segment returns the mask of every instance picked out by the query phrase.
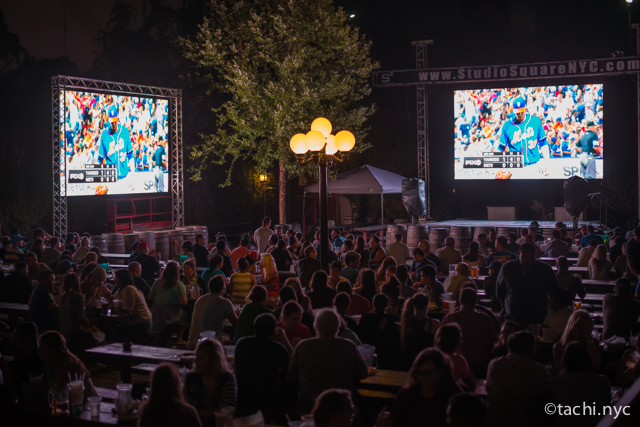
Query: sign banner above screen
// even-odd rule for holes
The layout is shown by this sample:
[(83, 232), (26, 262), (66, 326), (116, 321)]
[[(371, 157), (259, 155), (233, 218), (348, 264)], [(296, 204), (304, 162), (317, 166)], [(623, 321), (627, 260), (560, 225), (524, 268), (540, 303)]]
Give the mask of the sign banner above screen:
[(625, 57), (591, 60), (578, 60), (557, 62), (522, 64), (462, 67), (416, 70), (376, 71), (372, 73), (372, 85), (378, 87), (423, 84), (443, 84), (497, 81), (530, 80), (534, 79), (597, 76), (612, 76), (622, 74), (637, 74), (640, 70), (640, 57)]
[(168, 192), (168, 167), (169, 103), (168, 99), (74, 91), (63, 92), (65, 110), (61, 120), (61, 161), (66, 162), (66, 177), (61, 177), (66, 184), (66, 196), (101, 195), (124, 195)]
[(455, 179), (566, 179), (576, 175), (588, 179), (603, 179), (603, 84), (576, 85), (493, 89), (459, 90), (454, 92), (454, 160)]

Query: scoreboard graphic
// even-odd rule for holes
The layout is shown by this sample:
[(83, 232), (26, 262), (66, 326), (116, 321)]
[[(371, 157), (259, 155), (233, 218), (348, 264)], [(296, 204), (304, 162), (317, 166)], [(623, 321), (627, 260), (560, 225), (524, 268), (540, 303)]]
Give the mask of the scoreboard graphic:
[(107, 183), (116, 182), (116, 166), (112, 165), (84, 164), (85, 169), (77, 170), (70, 170), (68, 182), (73, 184), (84, 183)]
[(517, 152), (506, 153), (502, 152), (487, 152), (482, 153), (482, 157), (465, 157), (464, 159), (463, 168), (477, 168), (481, 169), (488, 168), (524, 168), (524, 159), (522, 154)]

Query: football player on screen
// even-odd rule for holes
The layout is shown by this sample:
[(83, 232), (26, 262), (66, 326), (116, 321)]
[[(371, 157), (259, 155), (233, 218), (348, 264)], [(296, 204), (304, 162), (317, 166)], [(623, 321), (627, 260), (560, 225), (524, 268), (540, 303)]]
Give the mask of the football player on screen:
[[(546, 135), (540, 118), (527, 113), (527, 105), (525, 99), (519, 96), (512, 102), (513, 113), (502, 126), (500, 140), (500, 146), (508, 151), (513, 151), (522, 153), (524, 160), (525, 167), (537, 163), (544, 157), (545, 163), (550, 157), (550, 153)], [(545, 166), (543, 166), (545, 175), (549, 175)]]
[(117, 178), (119, 180), (127, 177), (128, 173), (135, 170), (132, 144), (129, 130), (118, 123), (118, 109), (116, 105), (112, 105), (108, 107), (108, 113), (109, 127), (103, 130), (100, 137), (98, 159), (101, 164), (106, 165), (115, 165)]

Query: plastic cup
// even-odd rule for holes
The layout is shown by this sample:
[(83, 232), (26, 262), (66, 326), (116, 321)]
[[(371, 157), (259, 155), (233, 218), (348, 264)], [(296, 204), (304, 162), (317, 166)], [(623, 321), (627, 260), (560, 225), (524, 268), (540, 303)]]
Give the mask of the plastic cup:
[(455, 310), (456, 305), (456, 301), (448, 301), (448, 309), (450, 313), (453, 313)]
[(123, 403), (128, 404), (131, 400), (132, 384), (118, 384), (116, 387), (118, 394), (118, 400)]
[(456, 265), (454, 264), (450, 264), (449, 267), (449, 276), (454, 276), (456, 273)]
[(471, 274), (473, 278), (477, 278), (479, 273), (479, 270), (477, 266), (472, 266), (471, 270)]
[(226, 352), (228, 362), (232, 365), (233, 365), (235, 356), (235, 352), (236, 346), (234, 345), (228, 345), (224, 347)]
[(87, 402), (88, 400), (88, 404), (92, 418), (96, 418), (99, 417), (100, 407), (102, 398), (98, 396), (97, 397), (93, 396), (95, 397), (88, 397)]
[(72, 406), (72, 411), (76, 414), (81, 412), (83, 407), (84, 399), (84, 385), (83, 381), (73, 381), (69, 383), (69, 394), (70, 402)]

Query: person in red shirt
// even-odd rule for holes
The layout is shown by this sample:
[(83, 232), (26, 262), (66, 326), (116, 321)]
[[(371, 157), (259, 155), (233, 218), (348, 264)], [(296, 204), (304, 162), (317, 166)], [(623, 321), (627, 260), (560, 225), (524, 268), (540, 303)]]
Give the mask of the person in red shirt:
[(351, 284), (348, 281), (344, 280), (338, 283), (336, 290), (339, 294), (343, 292), (348, 294), (351, 298), (351, 302), (347, 311), (346, 316), (352, 316), (361, 315), (364, 313), (369, 313), (371, 310), (371, 305), (369, 301), (364, 297), (360, 295), (353, 292)]
[(299, 342), (305, 339), (312, 338), (312, 335), (308, 327), (300, 323), (302, 318), (302, 307), (295, 301), (288, 301), (283, 307), (281, 313), (281, 318), (277, 325), (283, 329), (292, 348), (295, 348)]
[(230, 257), (233, 269), (236, 270), (237, 268), (237, 262), (240, 258), (244, 258), (251, 252), (248, 248), (250, 242), (248, 238), (243, 238), (240, 242), (240, 246), (232, 251)]

